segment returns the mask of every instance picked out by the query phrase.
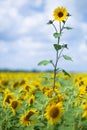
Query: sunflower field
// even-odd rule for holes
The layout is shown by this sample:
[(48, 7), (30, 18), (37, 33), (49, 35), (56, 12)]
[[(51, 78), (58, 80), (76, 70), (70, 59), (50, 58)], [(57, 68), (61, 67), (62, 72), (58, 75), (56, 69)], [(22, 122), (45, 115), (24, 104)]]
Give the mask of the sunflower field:
[(34, 72), (29, 73), (25, 73), (21, 72), (22, 73), (5, 72), (7, 73), (1, 72), (0, 75), (0, 130), (87, 130), (87, 74), (85, 73), (73, 73), (69, 74), (72, 76), (65, 75), (61, 73), (58, 73), (56, 79), (56, 86), (54, 90), (53, 91), (52, 85), (53, 87), (53, 73), (51, 72), (40, 72), (32, 73)]

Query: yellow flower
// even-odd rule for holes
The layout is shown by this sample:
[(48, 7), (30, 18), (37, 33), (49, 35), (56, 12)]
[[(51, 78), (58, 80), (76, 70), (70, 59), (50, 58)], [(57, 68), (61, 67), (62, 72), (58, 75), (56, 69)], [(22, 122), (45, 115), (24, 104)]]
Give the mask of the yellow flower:
[(10, 92), (6, 94), (5, 95), (3, 103), (3, 105), (5, 108), (7, 104), (10, 104), (10, 101), (14, 98), (14, 94), (11, 92)]
[(35, 97), (36, 96), (32, 95), (31, 96), (28, 103), (30, 107), (31, 103), (32, 105), (35, 99)]
[(87, 118), (87, 109), (86, 111), (84, 111), (83, 115), (82, 113), (82, 118)]
[(54, 19), (55, 20), (60, 21), (60, 22), (66, 19), (67, 17), (67, 13), (68, 15), (66, 8), (62, 7), (59, 7), (55, 9), (53, 13)]
[(31, 89), (31, 85), (27, 84), (26, 83), (23, 87), (24, 91), (29, 92)]
[(54, 124), (56, 124), (60, 121), (63, 111), (62, 103), (60, 102), (57, 104), (52, 104), (50, 105), (49, 103), (46, 109), (46, 113), (44, 114), (47, 119), (48, 119), (49, 123)]
[(13, 115), (15, 115), (17, 109), (20, 105), (21, 104), (16, 98), (15, 100), (11, 100), (10, 102), (10, 106), (12, 109)]
[(35, 123), (35, 120), (31, 119), (32, 116), (37, 113), (36, 110), (28, 110), (20, 119), (21, 124), (24, 124), (22, 125), (27, 126), (31, 124)]
[(11, 87), (13, 88), (11, 89), (15, 89), (14, 90), (19, 87), (19, 82), (14, 82)]
[(58, 94), (57, 96), (50, 101), (50, 106), (52, 104), (56, 104), (65, 100), (63, 95), (62, 94)]
[(26, 100), (28, 97), (29, 96), (28, 93), (27, 93), (23, 91), (22, 90), (19, 94), (18, 99), (22, 101)]
[(27, 80), (26, 79), (22, 79), (19, 84), (22, 85), (26, 84)]

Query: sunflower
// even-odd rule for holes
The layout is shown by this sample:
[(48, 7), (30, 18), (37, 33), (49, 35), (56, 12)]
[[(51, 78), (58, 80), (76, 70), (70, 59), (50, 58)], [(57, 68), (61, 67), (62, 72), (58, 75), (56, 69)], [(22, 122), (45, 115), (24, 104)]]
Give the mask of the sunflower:
[(60, 121), (63, 111), (62, 103), (60, 101), (58, 104), (54, 104), (56, 103), (50, 105), (49, 103), (48, 106), (46, 108), (46, 113), (44, 114), (45, 116), (48, 120), (50, 124), (56, 124)]
[(37, 113), (36, 110), (28, 110), (20, 119), (21, 124), (24, 124), (22, 125), (27, 126), (31, 124), (35, 123), (35, 120), (31, 119), (32, 116)]
[(35, 97), (36, 96), (32, 95), (31, 96), (28, 102), (29, 106), (34, 103)]
[(82, 107), (84, 111), (82, 115), (82, 118), (87, 118), (87, 101), (85, 99), (84, 102), (82, 105)]
[(14, 82), (16, 83), (13, 83), (11, 87), (13, 88), (11, 89), (15, 89), (14, 90), (19, 87), (19, 82)]
[(58, 94), (57, 96), (52, 99), (49, 103), (50, 107), (52, 104), (58, 104), (60, 102), (64, 101), (64, 98), (62, 94)]
[(7, 104), (10, 104), (10, 101), (14, 98), (14, 94), (11, 92), (9, 92), (6, 94), (5, 95), (3, 103), (3, 105), (5, 108)]
[(23, 91), (22, 90), (19, 94), (18, 99), (22, 101), (26, 100), (28, 97), (29, 96), (28, 93), (27, 93)]
[(13, 115), (15, 115), (17, 109), (20, 105), (21, 104), (19, 100), (15, 99), (16, 100), (11, 100), (10, 102), (10, 106), (12, 109)]
[(24, 91), (29, 92), (31, 88), (32, 87), (28, 84), (25, 84), (23, 87)]
[(21, 85), (21, 86), (26, 84), (27, 80), (26, 82), (26, 79), (22, 79), (19, 84)]
[(68, 15), (66, 8), (62, 7), (59, 7), (55, 9), (53, 13), (54, 19), (55, 20), (59, 21), (60, 22), (66, 19), (67, 17), (67, 13)]

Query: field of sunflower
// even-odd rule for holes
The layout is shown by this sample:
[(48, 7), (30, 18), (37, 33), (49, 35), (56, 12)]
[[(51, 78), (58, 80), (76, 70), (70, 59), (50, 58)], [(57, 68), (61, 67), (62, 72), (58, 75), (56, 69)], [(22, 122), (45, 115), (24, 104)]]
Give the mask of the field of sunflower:
[(73, 73), (72, 72), (71, 77), (63, 75), (62, 73), (58, 73), (56, 79), (56, 86), (54, 90), (53, 89), (53, 73), (49, 72), (24, 73), (15, 73), (9, 72), (5, 73), (3, 72), (1, 73), (0, 74), (0, 130), (87, 130), (87, 74), (77, 73)]

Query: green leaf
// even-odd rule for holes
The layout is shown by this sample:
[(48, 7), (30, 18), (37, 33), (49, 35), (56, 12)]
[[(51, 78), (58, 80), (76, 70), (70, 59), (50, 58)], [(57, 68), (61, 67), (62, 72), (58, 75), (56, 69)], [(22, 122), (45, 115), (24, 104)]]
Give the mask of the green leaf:
[(56, 32), (55, 34), (54, 32), (53, 36), (56, 38), (60, 38), (61, 36), (61, 34)]
[(39, 67), (41, 65), (46, 65), (52, 62), (48, 60), (43, 60), (38, 63)]
[(67, 44), (63, 44), (62, 47), (63, 48), (64, 48), (68, 49)]
[(70, 30), (74, 28), (72, 28), (67, 26), (68, 27), (64, 27), (64, 29)]
[(57, 44), (53, 44), (56, 51), (61, 49), (62, 47), (62, 46)]
[(63, 58), (66, 60), (71, 60), (72, 62), (72, 58), (66, 55), (63, 55)]
[(51, 20), (49, 20), (47, 24), (52, 24), (54, 22)]
[(48, 73), (49, 74), (45, 73), (47, 74), (40, 76), (43, 78), (51, 79), (52, 77), (52, 75)]
[(71, 77), (71, 76), (68, 72), (63, 69), (62, 68), (62, 72), (65, 73), (63, 74), (68, 76)]

